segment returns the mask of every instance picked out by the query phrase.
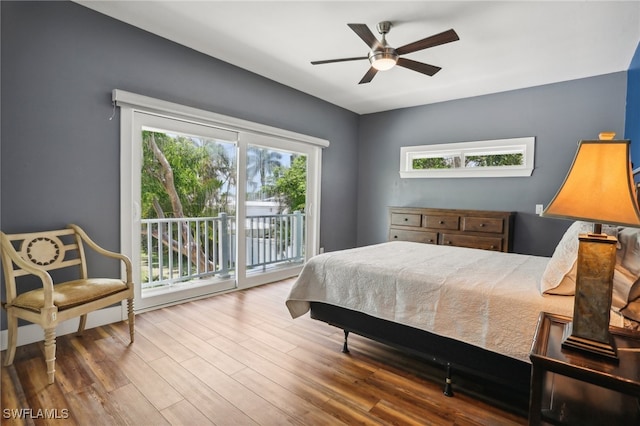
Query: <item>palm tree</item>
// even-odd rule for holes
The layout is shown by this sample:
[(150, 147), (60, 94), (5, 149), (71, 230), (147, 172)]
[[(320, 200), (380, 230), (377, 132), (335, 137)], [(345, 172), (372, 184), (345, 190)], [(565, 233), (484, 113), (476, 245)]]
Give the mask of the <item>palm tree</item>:
[(227, 213), (231, 213), (229, 210), (229, 198), (235, 194), (236, 188), (236, 159), (234, 154), (230, 152), (221, 144), (214, 141), (206, 141), (204, 146), (209, 155), (212, 166), (218, 179), (221, 183), (219, 189), (210, 195), (210, 200), (219, 210)]
[(273, 174), (276, 167), (280, 167), (282, 155), (281, 153), (264, 148), (254, 147), (250, 147), (247, 152), (248, 156), (247, 163), (247, 179), (248, 185), (251, 185), (255, 178), (259, 174), (260, 182), (259, 190), (261, 194), (261, 199), (265, 194), (265, 187), (267, 183), (267, 177)]

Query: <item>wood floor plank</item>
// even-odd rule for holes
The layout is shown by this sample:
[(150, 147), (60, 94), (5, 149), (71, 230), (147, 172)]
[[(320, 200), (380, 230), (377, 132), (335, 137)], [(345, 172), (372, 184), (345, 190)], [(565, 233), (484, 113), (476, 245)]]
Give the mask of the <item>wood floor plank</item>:
[(110, 355), (121, 368), (133, 385), (138, 389), (141, 394), (159, 410), (161, 410), (183, 399), (183, 397), (146, 363), (138, 355), (128, 348), (115, 347), (102, 340), (95, 343), (106, 353)]
[(189, 426), (196, 425), (201, 426), (216, 425), (212, 422), (198, 410), (187, 400), (183, 400), (162, 410), (161, 413), (171, 425), (178, 426)]
[(166, 354), (179, 362), (192, 358), (197, 355), (193, 351), (183, 345), (177, 344), (176, 343), (173, 336), (165, 332), (162, 326), (165, 322), (169, 324), (169, 321), (154, 323), (142, 314), (136, 322), (136, 333), (145, 337), (152, 343)]
[(359, 425), (386, 425), (390, 424), (372, 414), (367, 410), (362, 410), (360, 406), (353, 405), (349, 399), (339, 398), (331, 399), (324, 405), (323, 409), (344, 423), (350, 425), (358, 424)]
[(258, 423), (267, 424), (299, 424), (267, 401), (231, 377), (225, 374), (212, 365), (199, 358), (195, 358), (185, 361), (182, 365), (193, 374), (197, 374), (200, 379), (210, 388), (222, 396), (245, 413), (248, 416)]
[(304, 400), (320, 406), (333, 396), (332, 392), (327, 392), (327, 388), (309, 379), (308, 374), (300, 375), (300, 369), (292, 368), (288, 369), (283, 366), (287, 361), (279, 360), (283, 362), (272, 361), (247, 348), (261, 345), (261, 343), (256, 341), (244, 341), (242, 346), (221, 336), (211, 340), (211, 343), (220, 349), (229, 353), (236, 353), (239, 360), (253, 371), (258, 372), (274, 382), (279, 384), (285, 389), (295, 389), (296, 395)]
[(438, 418), (433, 420), (428, 419), (423, 416), (416, 416), (413, 412), (404, 410), (402, 406), (398, 406), (390, 402), (383, 399), (372, 408), (371, 413), (391, 424), (400, 424), (408, 426), (422, 426), (427, 422), (444, 426), (447, 425), (453, 425), (453, 422)]
[[(279, 336), (267, 333), (264, 333), (254, 325), (248, 324), (243, 324), (239, 329), (241, 333), (250, 338), (255, 339), (275, 348), (285, 351), (295, 348), (295, 345), (289, 343), (286, 339)], [(228, 323), (233, 323), (237, 320), (233, 317), (227, 316), (224, 314), (219, 314), (221, 321), (225, 321)], [(237, 340), (233, 334), (225, 334), (225, 336), (234, 340)]]
[(111, 396), (118, 413), (124, 420), (124, 424), (129, 425), (151, 425), (158, 426), (169, 425), (168, 421), (161, 414), (158, 410), (136, 387), (132, 382), (111, 392)]
[[(70, 415), (63, 425), (117, 425), (211, 424), (220, 426), (325, 425), (353, 424), (372, 425), (404, 425), (509, 426), (527, 424), (527, 419), (493, 404), (476, 400), (472, 394), (458, 391), (453, 399), (443, 395), (444, 371), (442, 367), (357, 335), (349, 337), (350, 354), (341, 353), (344, 336), (341, 330), (305, 316), (292, 320), (284, 302), (294, 280), (285, 281), (216, 296), (136, 315), (136, 342), (129, 345), (129, 325), (124, 321), (85, 331), (83, 336), (59, 336), (56, 382), (48, 386), (42, 342), (18, 347), (13, 367), (2, 367), (2, 408), (37, 410), (67, 409)], [(34, 419), (24, 415), (20, 418), (0, 419), (3, 425), (36, 425), (61, 424), (59, 419)]]
[[(129, 383), (128, 379), (119, 366), (110, 356), (106, 355), (98, 345), (96, 345), (94, 340), (87, 338), (77, 337), (69, 340), (72, 347), (76, 352), (77, 356), (84, 362), (89, 370), (93, 373), (94, 377), (104, 388), (108, 392), (116, 389)], [(115, 337), (109, 335), (102, 340), (104, 344), (111, 346), (123, 344)]]
[[(190, 308), (191, 304), (189, 303), (185, 303), (160, 310), (163, 316), (168, 320), (167, 322), (174, 325), (188, 330), (194, 335), (203, 340), (215, 337), (219, 334), (217, 333), (206, 326), (208, 321), (203, 321), (193, 314), (193, 310)], [(161, 325), (164, 329), (165, 324)]]
[(79, 425), (91, 425), (95, 426), (102, 425), (113, 425), (122, 424), (126, 421), (121, 415), (110, 395), (99, 385), (94, 385), (79, 389), (76, 389), (66, 395), (66, 401), (68, 402), (69, 412), (72, 415)]
[(342, 424), (339, 420), (330, 414), (317, 409), (318, 407), (308, 401), (303, 397), (289, 390), (286, 383), (277, 383), (269, 379), (262, 374), (252, 369), (245, 369), (234, 374), (233, 378), (258, 395), (288, 415), (297, 419), (303, 424), (307, 425)]
[[(137, 354), (140, 358), (146, 362), (149, 362), (166, 356), (167, 354), (150, 341), (143, 335), (137, 335), (140, 333), (136, 333), (135, 344), (130, 344), (129, 335), (129, 326), (124, 322), (117, 322), (119, 323), (110, 324), (104, 327), (112, 331), (113, 335), (118, 337), (124, 345), (130, 345), (129, 350)], [(138, 314), (136, 322), (143, 316)]]
[(205, 360), (218, 368), (227, 374), (232, 374), (245, 368), (244, 364), (236, 359), (234, 354), (229, 354), (219, 350), (215, 346), (199, 338), (185, 329), (172, 322), (166, 322), (162, 324), (166, 332), (170, 334), (175, 341), (180, 344), (189, 349)]
[(149, 364), (170, 383), (187, 400), (212, 422), (217, 425), (240, 426), (258, 425), (237, 407), (209, 387), (195, 375), (169, 357), (165, 357), (154, 361)]
[[(190, 302), (189, 306), (193, 311), (191, 318), (195, 321), (206, 322), (207, 327), (216, 333), (238, 341), (245, 339), (250, 339), (250, 337), (242, 332), (243, 324), (233, 319), (222, 316), (219, 316), (217, 312), (213, 306), (206, 303), (209, 299), (204, 299), (196, 301)], [(222, 297), (223, 295), (215, 297)]]

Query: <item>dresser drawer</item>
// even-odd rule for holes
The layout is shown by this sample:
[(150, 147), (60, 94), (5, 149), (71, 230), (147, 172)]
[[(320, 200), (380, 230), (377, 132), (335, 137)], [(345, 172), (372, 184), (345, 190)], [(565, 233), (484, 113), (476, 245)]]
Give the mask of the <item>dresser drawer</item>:
[(413, 214), (391, 213), (391, 225), (410, 226), (421, 227), (421, 214)]
[(459, 216), (445, 215), (424, 215), (423, 226), (427, 228), (431, 228), (447, 230), (459, 230)]
[(502, 234), (504, 227), (504, 220), (500, 218), (493, 218), (471, 217), (463, 217), (462, 220), (462, 230), (467, 231), (478, 232), (495, 233)]
[(389, 234), (389, 241), (407, 241), (424, 243), (433, 244), (437, 244), (437, 232), (412, 231), (394, 228), (391, 228)]
[(445, 245), (464, 247), (498, 251), (502, 251), (502, 246), (503, 242), (502, 238), (494, 237), (482, 237), (457, 234), (452, 234), (442, 233), (440, 244)]

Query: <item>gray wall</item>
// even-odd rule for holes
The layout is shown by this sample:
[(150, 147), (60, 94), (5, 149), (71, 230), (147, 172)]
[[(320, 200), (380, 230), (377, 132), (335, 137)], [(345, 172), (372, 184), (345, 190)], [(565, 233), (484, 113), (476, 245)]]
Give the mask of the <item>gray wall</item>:
[(75, 222), (82, 225), (100, 243), (111, 249), (119, 249), (119, 115), (112, 121), (111, 91), (117, 88), (326, 139), (332, 143), (323, 153), (321, 245), (330, 250), (354, 247), (356, 237), (356, 175), (358, 115), (259, 76), (135, 28), (71, 2), (15, 2), (1, 1), (2, 112), (1, 205), (0, 216), (2, 230), (6, 232), (47, 229)]
[[(386, 241), (388, 222), (387, 206), (409, 206), (516, 211), (514, 252), (550, 256), (565, 229), (571, 224), (567, 221), (537, 217), (534, 204), (548, 204), (561, 184), (575, 155), (578, 140), (597, 139), (599, 132), (610, 129), (622, 136), (625, 122), (626, 71), (608, 75), (466, 99), (361, 116), (358, 152), (358, 246)], [(406, 146), (520, 137), (532, 136), (536, 137), (535, 168), (532, 177), (497, 178), (401, 179), (399, 175), (400, 147)]]
[[(596, 137), (601, 130), (610, 129), (623, 134), (626, 72), (530, 89), (361, 116), (350, 112), (69, 2), (1, 2), (1, 96), (0, 227), (7, 232), (45, 229), (73, 222), (83, 225), (96, 240), (108, 248), (119, 249), (119, 118), (109, 121), (112, 111), (110, 95), (114, 87), (330, 140), (331, 146), (323, 152), (321, 244), (328, 251), (385, 241), (388, 205), (489, 209), (517, 211), (515, 252), (549, 255), (568, 223), (535, 217), (534, 204), (549, 202), (565, 175), (579, 139)], [(492, 179), (400, 179), (398, 174), (400, 146), (514, 137), (536, 136), (536, 168), (532, 177)]]

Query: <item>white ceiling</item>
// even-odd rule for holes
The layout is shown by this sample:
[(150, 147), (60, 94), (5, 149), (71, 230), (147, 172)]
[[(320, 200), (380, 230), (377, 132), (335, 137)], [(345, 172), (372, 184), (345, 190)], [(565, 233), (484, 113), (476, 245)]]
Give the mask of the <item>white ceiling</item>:
[[(80, 4), (168, 39), (360, 114), (383, 111), (540, 85), (627, 70), (640, 40), (640, 1), (535, 1), (329, 1), (126, 1), (118, 0), (98, 1), (76, 0)], [(386, 39), (392, 47), (397, 47), (452, 28), (458, 33), (461, 40), (406, 55), (407, 58), (440, 66), (442, 70), (432, 77), (398, 67), (377, 74), (371, 83), (357, 85), (370, 66), (366, 60), (312, 66), (309, 61), (367, 55), (369, 47), (348, 27), (346, 23), (365, 23), (378, 36), (375, 25), (384, 19), (394, 24)]]

